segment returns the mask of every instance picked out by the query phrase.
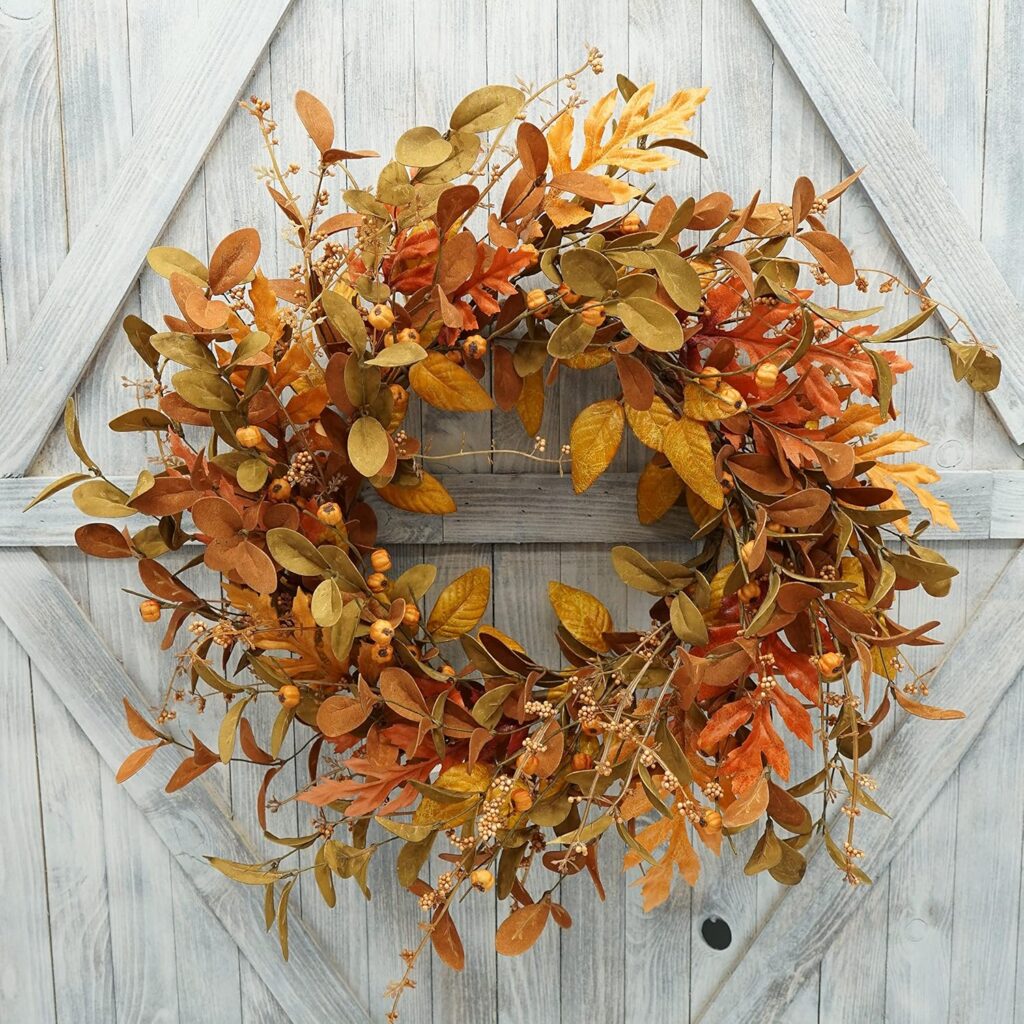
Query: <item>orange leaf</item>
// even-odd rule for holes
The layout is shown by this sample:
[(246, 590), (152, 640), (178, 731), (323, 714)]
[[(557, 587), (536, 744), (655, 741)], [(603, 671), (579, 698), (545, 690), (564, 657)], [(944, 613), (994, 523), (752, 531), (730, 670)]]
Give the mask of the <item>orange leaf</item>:
[(159, 747), (164, 746), (163, 741), (155, 744), (137, 749), (128, 755), (119, 768), (115, 777), (116, 783), (122, 783), (130, 778), (145, 766)]
[(708, 432), (703, 424), (684, 416), (670, 424), (664, 431), (664, 452), (675, 470), (689, 488), (714, 509), (723, 508), (724, 499), (715, 468), (715, 461)]
[(660, 519), (674, 506), (684, 487), (683, 481), (670, 465), (661, 466), (653, 458), (642, 471), (637, 483), (636, 502), (639, 522), (645, 525), (652, 524)]
[(414, 391), (429, 404), (446, 411), (464, 411), (471, 412), (488, 411), (494, 407), (493, 400), (468, 371), (437, 352), (432, 352), (423, 360), (413, 366), (409, 372), (409, 380)]
[(243, 282), (253, 270), (261, 250), (260, 236), (254, 228), (243, 228), (229, 234), (216, 247), (211, 257), (209, 272), (209, 282), (212, 293), (221, 294)]
[(515, 911), (502, 923), (496, 934), (495, 945), (498, 952), (506, 956), (517, 956), (528, 950), (537, 942), (545, 927), (550, 915), (550, 905), (544, 901), (522, 907)]
[(602, 634), (610, 631), (613, 625), (611, 616), (607, 609), (597, 598), (586, 592), (557, 581), (551, 581), (548, 585), (549, 599), (559, 619), (568, 632), (582, 643), (596, 651), (607, 651), (608, 645)]
[(327, 107), (317, 98), (305, 90), (299, 90), (295, 96), (295, 107), (301, 121), (311, 139), (322, 154), (331, 148), (334, 139), (335, 129), (333, 119)]
[(394, 507), (409, 511), (435, 515), (449, 514), (456, 511), (455, 503), (448, 492), (438, 479), (425, 471), (416, 486), (405, 486), (390, 484), (377, 489), (377, 494), (386, 502)]

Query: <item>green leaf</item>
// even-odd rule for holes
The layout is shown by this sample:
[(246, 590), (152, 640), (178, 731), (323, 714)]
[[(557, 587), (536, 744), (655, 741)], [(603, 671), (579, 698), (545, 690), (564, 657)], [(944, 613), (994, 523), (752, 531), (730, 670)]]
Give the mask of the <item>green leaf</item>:
[(454, 148), (434, 127), (422, 126), (410, 129), (402, 134), (396, 143), (395, 156), (397, 161), (406, 166), (421, 168), (434, 167), (450, 157)]
[(602, 298), (615, 289), (618, 282), (617, 272), (609, 259), (596, 250), (587, 248), (575, 248), (567, 251), (561, 256), (559, 266), (564, 283), (573, 291), (582, 296), (593, 298)]
[(152, 347), (165, 358), (186, 367), (216, 372), (217, 362), (210, 350), (190, 335), (178, 332), (163, 332), (154, 334), (151, 339)]
[(588, 347), (596, 332), (596, 328), (586, 323), (580, 313), (573, 313), (558, 324), (548, 341), (547, 350), (554, 358), (567, 359), (579, 355)]
[(109, 421), (108, 428), (115, 432), (164, 431), (170, 426), (171, 421), (163, 412), (152, 408), (141, 407), (124, 413)]
[(412, 365), (426, 358), (428, 352), (419, 344), (412, 341), (398, 342), (391, 346), (385, 348), (373, 358), (365, 360), (364, 365), (368, 366), (389, 367), (395, 367)]
[(692, 312), (699, 309), (702, 299), (702, 291), (700, 279), (697, 273), (687, 261), (677, 254), (665, 250), (655, 249), (649, 253), (656, 268), (658, 277), (669, 296), (681, 309)]
[(246, 864), (207, 855), (207, 860), (213, 867), (233, 880), (244, 884), (261, 885), (266, 885), (287, 876), (287, 872), (266, 869), (258, 864)]
[(64, 416), (64, 426), (69, 445), (81, 461), (89, 468), (98, 471), (99, 467), (91, 458), (86, 451), (80, 436), (80, 431), (74, 399), (69, 397), (65, 403)]
[(311, 602), (311, 612), (316, 623), (324, 628), (333, 626), (341, 617), (344, 605), (341, 591), (337, 583), (332, 577), (322, 581), (314, 591)]
[(25, 507), (22, 511), (27, 511), (39, 503), (69, 486), (80, 481), (92, 479), (89, 474), (81, 473), (70, 473), (62, 476), (46, 485)]
[(351, 301), (335, 291), (329, 289), (322, 292), (320, 298), (322, 307), (331, 324), (352, 347), (355, 352), (360, 353), (364, 350), (367, 338), (365, 324)]
[(515, 683), (508, 683), (496, 687), (486, 692), (477, 700), (472, 709), (471, 715), (483, 728), (490, 728), (500, 717), (504, 702), (508, 696), (516, 690), (519, 684)]
[(329, 563), (313, 544), (305, 537), (296, 531), (281, 527), (268, 530), (266, 537), (267, 546), (274, 560), (288, 571), (304, 576), (320, 576), (330, 569)]
[(653, 351), (668, 352), (679, 350), (683, 344), (683, 334), (681, 326), (673, 313), (655, 300), (641, 297), (632, 297), (615, 304), (612, 314), (621, 320), (627, 331), (634, 336), (641, 345)]
[(232, 411), (237, 407), (238, 397), (234, 389), (218, 373), (195, 369), (188, 369), (175, 373), (172, 377), (172, 385), (181, 397), (189, 404), (197, 408), (210, 411)]
[(708, 637), (707, 626), (700, 611), (693, 602), (684, 592), (680, 591), (675, 596), (670, 607), (670, 619), (673, 630), (680, 639), (687, 643), (701, 645), (707, 643)]
[(454, 131), (480, 133), (503, 127), (511, 122), (522, 107), (525, 101), (525, 94), (517, 88), (501, 85), (488, 85), (474, 91), (461, 100), (451, 115), (450, 126)]
[(233, 754), (237, 732), (240, 720), (246, 706), (252, 698), (248, 696), (232, 704), (222, 720), (218, 736), (218, 747), (220, 759), (223, 764), (229, 763)]
[(122, 518), (136, 514), (136, 510), (127, 506), (129, 496), (119, 488), (102, 479), (93, 479), (76, 487), (72, 495), (75, 505), (86, 515), (101, 518)]

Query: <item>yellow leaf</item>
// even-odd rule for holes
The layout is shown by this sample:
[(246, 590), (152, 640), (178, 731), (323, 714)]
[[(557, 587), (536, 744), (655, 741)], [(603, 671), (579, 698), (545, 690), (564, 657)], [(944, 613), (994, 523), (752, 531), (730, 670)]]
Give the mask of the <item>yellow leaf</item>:
[(689, 381), (685, 386), (684, 393), (684, 411), (686, 416), (692, 419), (702, 421), (710, 421), (719, 420), (734, 415), (739, 411), (734, 405), (722, 400), (716, 393), (708, 388)]
[[(439, 789), (457, 793), (463, 793), (469, 796), (486, 792), (490, 786), (492, 775), (491, 771), (478, 761), (471, 769), (466, 763), (454, 765), (442, 772), (433, 784)], [(463, 814), (458, 814), (462, 802), (454, 803), (447, 801), (443, 802), (424, 795), (413, 816), (413, 823), (417, 825), (445, 822), (448, 827), (456, 827), (471, 818), (473, 813), (473, 804), (469, 806)]]
[(554, 173), (562, 173), (571, 170), (571, 161), (570, 152), (575, 124), (573, 114), (566, 110), (557, 119), (547, 133), (547, 137), (549, 152), (549, 162)]
[(417, 486), (405, 486), (390, 484), (376, 489), (378, 494), (385, 502), (399, 509), (426, 514), (445, 515), (456, 511), (455, 503), (446, 489), (436, 477), (424, 471)]
[[(873, 485), (891, 488), (895, 496), (881, 504), (881, 508), (907, 508), (896, 491), (899, 484), (911, 491), (934, 523), (955, 531), (959, 529), (949, 504), (935, 497), (922, 485), (940, 481), (940, 475), (931, 467), (916, 463), (878, 464), (866, 472)], [(909, 531), (908, 519), (901, 519), (892, 524), (905, 533)]]
[(705, 612), (705, 617), (710, 623), (718, 611), (724, 597), (725, 586), (734, 569), (736, 562), (731, 562), (718, 570), (710, 582), (710, 592), (709, 605)]
[(664, 433), (664, 452), (675, 470), (690, 489), (714, 509), (721, 509), (725, 503), (715, 469), (715, 462), (707, 429), (703, 425), (686, 417), (669, 424)]
[(682, 480), (671, 466), (660, 466), (653, 459), (643, 470), (638, 480), (636, 495), (637, 515), (640, 523), (648, 525), (658, 521), (672, 508), (683, 491), (684, 485)]
[(636, 437), (646, 446), (656, 451), (662, 451), (664, 429), (676, 418), (668, 406), (659, 396), (655, 396), (651, 407), (645, 411), (639, 411), (627, 405), (625, 409), (625, 415)]
[(545, 401), (542, 371), (538, 370), (523, 379), (523, 386), (515, 405), (515, 409), (526, 432), (531, 437), (535, 437), (540, 433)]
[(560, 228), (569, 227), (585, 220), (591, 216), (591, 212), (582, 205), (554, 196), (548, 195), (545, 200), (544, 208), (555, 227)]
[(257, 329), (267, 334), (273, 342), (280, 338), (283, 329), (278, 312), (277, 297), (265, 276), (257, 269), (254, 280), (250, 287), (249, 295), (253, 305), (255, 321)]
[(608, 646), (602, 634), (612, 629), (612, 618), (606, 607), (595, 597), (587, 592), (556, 581), (551, 581), (548, 585), (549, 599), (555, 612), (562, 624), (571, 635), (591, 649), (602, 652), (608, 650)]
[(493, 400), (469, 372), (439, 353), (433, 352), (409, 370), (410, 385), (418, 395), (433, 406), (448, 411), (488, 411), (494, 407)]
[(881, 423), (879, 407), (874, 405), (852, 403), (844, 408), (840, 417), (826, 428), (827, 440), (844, 443), (855, 437), (864, 436), (871, 433)]
[(573, 422), (570, 433), (573, 487), (576, 493), (581, 493), (589, 488), (608, 467), (615, 455), (621, 442), (624, 428), (624, 413), (621, 405), (615, 400), (607, 399), (595, 403), (584, 409)]
[(895, 430), (882, 435), (867, 443), (856, 446), (855, 450), (859, 458), (876, 460), (897, 453), (903, 453), (916, 450), (927, 445), (927, 442), (903, 430)]
[(479, 567), (470, 570), (449, 584), (438, 597), (428, 619), (427, 628), (435, 640), (441, 641), (454, 639), (472, 629), (479, 621), (487, 607), (490, 594), (490, 571), (485, 567)]

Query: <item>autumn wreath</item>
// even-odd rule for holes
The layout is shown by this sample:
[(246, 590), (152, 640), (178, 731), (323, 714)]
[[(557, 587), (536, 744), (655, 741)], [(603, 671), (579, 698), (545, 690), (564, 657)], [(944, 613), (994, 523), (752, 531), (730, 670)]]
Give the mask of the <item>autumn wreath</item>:
[[(384, 843), (398, 842), (397, 875), (427, 916), (420, 948), (401, 952), (405, 971), (386, 994), (396, 1003), (427, 943), (453, 968), (464, 964), (454, 904), (472, 886), (512, 904), (496, 936), (499, 953), (523, 953), (550, 923), (572, 924), (557, 898), (563, 878), (586, 870), (600, 889), (596, 848), (605, 834), (618, 834), (648, 909), (666, 900), (675, 871), (693, 885), (700, 865), (692, 840), (718, 854), (724, 832), (761, 831), (745, 869), (791, 885), (802, 878), (805, 846), (819, 832), (847, 882), (867, 882), (853, 834), (859, 810), (879, 810), (859, 760), (892, 703), (925, 718), (958, 716), (922, 703), (928, 681), (910, 668), (902, 649), (935, 642), (887, 614), (900, 590), (945, 594), (955, 570), (921, 540), (927, 519), (912, 529), (897, 488), (907, 487), (934, 522), (955, 527), (949, 507), (922, 488), (938, 476), (924, 465), (880, 461), (925, 443), (893, 428), (892, 381), (911, 364), (885, 345), (909, 340), (933, 314), (937, 303), (889, 273), (856, 268), (846, 246), (824, 226), (828, 208), (856, 175), (823, 193), (800, 177), (789, 203), (655, 197), (644, 178), (700, 151), (685, 135), (706, 90), (681, 90), (658, 107), (653, 88), (622, 79), (585, 114), (581, 155), (573, 159), (579, 75), (603, 70), (594, 50), (583, 66), (536, 91), (489, 85), (459, 102), (444, 133), (427, 126), (405, 132), (373, 187), (360, 187), (353, 166), (369, 153), (337, 148), (332, 118), (320, 100), (300, 91), (296, 110), (319, 154), (310, 168), (282, 164), (267, 102), (246, 101), (267, 146), (266, 188), (283, 215), (296, 260), (287, 279), (270, 280), (259, 270), (260, 236), (243, 228), (220, 242), (207, 265), (181, 250), (159, 246), (148, 255), (179, 307), (160, 332), (133, 316), (123, 326), (149, 373), (143, 405), (114, 419), (112, 429), (155, 433), (160, 471), (142, 470), (131, 494), (109, 481), (83, 448), (72, 404), (66, 412), (68, 439), (87, 470), (59, 480), (38, 498), (75, 483), (74, 502), (90, 517), (153, 519), (134, 533), (103, 522), (81, 526), (75, 540), (89, 556), (137, 559), (146, 622), (168, 617), (163, 648), (187, 635), (164, 705), (148, 717), (127, 706), (128, 727), (144, 744), (120, 768), (123, 781), (169, 743), (186, 755), (166, 786), (176, 791), (216, 765), (244, 759), (265, 771), (255, 810), (264, 835), (282, 851), (262, 863), (210, 862), (235, 880), (266, 887), (268, 915), (287, 949), (285, 904), (306, 871), (332, 906), (337, 878), (351, 879), (367, 893), (367, 864)], [(538, 434), (546, 391), (561, 375), (608, 366), (609, 396), (580, 410), (561, 453), (527, 442), (529, 453), (570, 466), (575, 491), (585, 492), (611, 463), (627, 427), (652, 454), (637, 482), (637, 517), (652, 524), (680, 502), (687, 505), (701, 549), (689, 562), (653, 561), (627, 546), (612, 550), (613, 571), (652, 600), (649, 625), (618, 628), (595, 596), (557, 581), (548, 585), (565, 666), (545, 667), (499, 629), (479, 625), (489, 599), (489, 570), (479, 567), (446, 584), (424, 614), (435, 566), (396, 567), (380, 542), (370, 494), (405, 511), (444, 515), (456, 507), (407, 428), (410, 393), (446, 412), (516, 411), (529, 439)], [(863, 322), (882, 310), (815, 303), (813, 284), (914, 294), (921, 310), (887, 330)], [(999, 362), (952, 313), (966, 341), (945, 338), (955, 376), (984, 391), (996, 385)], [(283, 838), (268, 828), (267, 811), (292, 798), (316, 808), (310, 834)], [(216, 751), (176, 727), (182, 706), (222, 717)], [(819, 748), (820, 770), (793, 784), (788, 746)], [(293, 760), (309, 772), (298, 794), (269, 795)], [(268, 701), (281, 703), (271, 730), (261, 737), (248, 715)], [(157, 559), (192, 542), (200, 552), (173, 573)], [(423, 868), (437, 843), (448, 868), (426, 882)], [(535, 101), (561, 87), (566, 100), (543, 119)], [(338, 182), (346, 211), (328, 212)], [(842, 802), (842, 831), (825, 809)]]

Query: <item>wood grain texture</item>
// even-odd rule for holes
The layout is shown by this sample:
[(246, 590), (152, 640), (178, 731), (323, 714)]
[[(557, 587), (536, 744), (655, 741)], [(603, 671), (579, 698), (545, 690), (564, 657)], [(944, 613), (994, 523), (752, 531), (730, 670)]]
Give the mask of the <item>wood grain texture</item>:
[[(1014, 442), (1024, 444), (1024, 351), (1016, 341), (1024, 334), (1024, 317), (1020, 305), (966, 221), (949, 186), (943, 180), (904, 111), (851, 26), (837, 0), (751, 0), (762, 20), (807, 90), (848, 160), (855, 166), (868, 166), (863, 185), (919, 278), (934, 276), (933, 294), (962, 313), (982, 338), (997, 345), (1004, 364), (1003, 385), (988, 397)], [(830, 54), (827, 61), (819, 59), (823, 52)]]
[[(635, 515), (635, 474), (608, 473), (583, 495), (574, 495), (569, 478), (548, 474), (509, 474), (445, 475), (444, 482), (459, 507), (455, 513), (441, 517), (404, 513), (372, 498), (380, 526), (380, 537), (388, 543), (454, 544), (573, 544), (590, 537), (608, 545), (686, 540), (695, 529), (685, 509), (675, 508), (656, 525), (639, 525)], [(959, 534), (934, 526), (926, 536), (936, 540), (1018, 539), (1024, 536), (1024, 473), (979, 470), (948, 472), (933, 493), (951, 503), (961, 527)], [(23, 509), (52, 477), (0, 478), (0, 547), (63, 546), (74, 544), (74, 530), (87, 521), (64, 491), (23, 514)], [(113, 483), (131, 490), (135, 478), (112, 476)], [(908, 500), (915, 523), (921, 512)], [(135, 525), (129, 518), (114, 523)]]
[[(366, 1020), (366, 1011), (337, 966), (326, 959), (299, 919), (292, 922), (292, 959), (288, 970), (280, 970), (279, 954), (265, 934), (262, 921), (262, 891), (239, 886), (210, 867), (203, 858), (211, 851), (233, 860), (252, 860), (253, 850), (217, 789), (202, 779), (175, 797), (164, 793), (162, 783), (181, 759), (174, 752), (160, 751), (145, 770), (123, 786), (224, 927), (289, 1012), (302, 1018), (331, 1019), (354, 1023)], [(38, 555), (29, 550), (4, 553), (5, 587), (0, 595), (0, 616), (113, 770), (133, 747), (119, 713), (122, 696), (144, 709), (147, 699), (98, 636), (79, 606)], [(60, 623), (61, 640), (54, 644), (50, 624)], [(108, 842), (124, 841), (112, 831)]]
[[(78, 236), (35, 313), (22, 350), (31, 354), (9, 366), (0, 385), (0, 473), (13, 476), (26, 471), (63, 405), (140, 272), (146, 252), (167, 221), (180, 196), (202, 162), (209, 145), (291, 1), (269, 0), (256, 6), (233, 0), (220, 8), (219, 17), (183, 60), (143, 127), (135, 134), (129, 154), (121, 160), (118, 175), (105, 190), (101, 206)], [(47, 368), (49, 386), (42, 393), (35, 385), (40, 368), (40, 352), (50, 349), (55, 338), (66, 339), (67, 351)], [(231, 60), (224, 60), (224, 40), (233, 38)], [(246, 26), (246, 32), (237, 32), (239, 22)]]
[[(873, 852), (871, 866), (876, 875), (898, 854), (933, 801), (987, 725), (989, 717), (1011, 691), (1024, 662), (1024, 653), (1015, 628), (1024, 609), (1024, 549), (1019, 550), (1004, 570), (939, 669), (931, 685), (933, 703), (944, 701), (971, 709), (968, 717), (951, 730), (937, 736), (938, 723), (905, 720), (873, 763), (872, 773), (893, 779), (914, 780), (915, 784), (893, 789), (886, 803), (890, 817), (862, 815), (858, 824), (858, 842)], [(737, 966), (694, 1019), (700, 1024), (752, 1019), (767, 1022), (786, 1020), (786, 1009), (809, 971), (814, 969), (848, 919), (867, 898), (861, 888), (844, 885), (822, 843), (810, 850), (805, 878), (762, 925)], [(982, 659), (987, 667), (983, 674), (976, 669)], [(781, 962), (789, 966), (787, 970), (776, 969)]]

